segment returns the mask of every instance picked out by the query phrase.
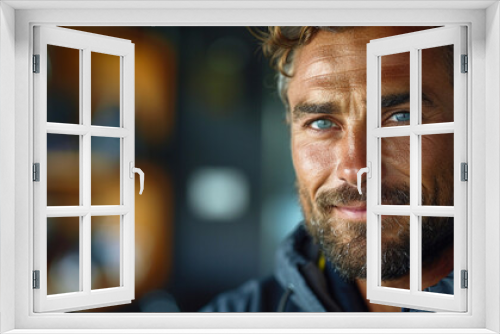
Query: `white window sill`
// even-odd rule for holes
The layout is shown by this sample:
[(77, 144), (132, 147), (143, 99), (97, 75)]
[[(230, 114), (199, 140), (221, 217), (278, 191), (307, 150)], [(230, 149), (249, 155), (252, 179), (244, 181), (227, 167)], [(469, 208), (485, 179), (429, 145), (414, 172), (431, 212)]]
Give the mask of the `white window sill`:
[(122, 329), (92, 329), (22, 329), (15, 329), (4, 333), (7, 334), (98, 334), (189, 334), (230, 334), (234, 333), (251, 334), (280, 334), (284, 333), (291, 334), (334, 334), (338, 333), (349, 334), (378, 334), (382, 333), (387, 334), (425, 334), (475, 334), (496, 333), (486, 329), (427, 329), (423, 330), (413, 329), (324, 329), (233, 329), (147, 329), (149, 330), (130, 329), (126, 330)]

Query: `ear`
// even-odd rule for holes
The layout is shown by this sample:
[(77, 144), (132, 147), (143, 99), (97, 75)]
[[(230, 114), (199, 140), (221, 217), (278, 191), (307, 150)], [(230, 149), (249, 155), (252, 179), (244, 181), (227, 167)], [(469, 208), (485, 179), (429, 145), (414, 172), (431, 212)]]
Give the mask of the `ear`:
[(291, 125), (292, 118), (291, 116), (291, 112), (289, 108), (287, 108), (285, 112), (286, 116), (285, 118), (286, 122), (287, 125)]

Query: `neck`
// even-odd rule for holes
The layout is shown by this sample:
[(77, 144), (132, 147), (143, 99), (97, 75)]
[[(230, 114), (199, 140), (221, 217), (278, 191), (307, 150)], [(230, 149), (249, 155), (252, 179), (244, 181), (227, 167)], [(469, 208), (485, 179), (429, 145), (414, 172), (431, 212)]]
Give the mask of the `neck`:
[[(454, 256), (453, 251), (453, 244), (441, 253), (441, 256), (433, 262), (426, 265), (422, 268), (422, 290), (428, 287), (435, 285), (450, 273), (453, 269)], [(377, 304), (370, 303), (366, 296), (367, 288), (365, 279), (358, 279), (356, 282), (360, 292), (363, 297), (370, 312), (400, 312), (402, 308)], [(395, 280), (386, 281), (382, 281), (382, 286), (404, 289), (410, 289), (409, 273)]]

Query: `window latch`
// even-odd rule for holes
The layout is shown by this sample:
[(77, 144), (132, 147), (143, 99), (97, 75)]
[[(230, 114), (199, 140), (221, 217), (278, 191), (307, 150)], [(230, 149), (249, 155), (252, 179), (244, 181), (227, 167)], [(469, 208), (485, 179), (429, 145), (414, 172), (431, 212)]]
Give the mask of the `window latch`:
[(40, 163), (34, 163), (33, 166), (33, 178), (32, 178), (34, 182), (39, 182), (40, 180)]
[(34, 54), (33, 57), (33, 73), (40, 73), (40, 55), (38, 54)]
[(464, 289), (468, 288), (468, 271), (466, 270), (461, 270), (461, 288)]
[(468, 164), (466, 163), (461, 163), (461, 181), (468, 181)]
[(464, 54), (462, 54), (461, 57), (461, 73), (468, 73), (468, 56)]
[(367, 178), (371, 178), (371, 162), (367, 162), (368, 166), (364, 168), (361, 168), (357, 173), (357, 188), (360, 195), (362, 195), (361, 184), (361, 179), (363, 174), (366, 173), (367, 173)]
[(40, 271), (38, 270), (34, 270), (33, 273), (33, 286), (32, 284), (33, 289), (40, 289)]
[(140, 191), (139, 193), (141, 196), (144, 189), (144, 180), (145, 176), (143, 171), (139, 168), (135, 168), (134, 165), (135, 164), (131, 161), (129, 164), (129, 175), (131, 179), (134, 179), (134, 173), (138, 173), (140, 177)]

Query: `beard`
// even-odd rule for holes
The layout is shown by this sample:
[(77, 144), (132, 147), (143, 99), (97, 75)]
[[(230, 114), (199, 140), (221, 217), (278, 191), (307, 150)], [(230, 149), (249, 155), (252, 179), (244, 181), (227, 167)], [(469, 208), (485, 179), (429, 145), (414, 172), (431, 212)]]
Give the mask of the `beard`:
[[(333, 217), (332, 212), (335, 207), (341, 205), (347, 205), (357, 202), (366, 202), (366, 190), (360, 196), (356, 188), (346, 185), (341, 186), (335, 189), (319, 193), (314, 202), (302, 187), (298, 185), (302, 209), (306, 222), (306, 228), (313, 239), (319, 246), (326, 258), (342, 278), (347, 281), (352, 281), (356, 279), (366, 279), (366, 220), (356, 221)], [(381, 281), (389, 281), (397, 279), (407, 274), (410, 268), (410, 216), (381, 216)], [(445, 217), (422, 217), (422, 266), (428, 265), (440, 256), (442, 251), (453, 244), (453, 218)], [(409, 186), (404, 184), (395, 187), (382, 184), (381, 200), (383, 205), (409, 205)], [(445, 194), (436, 189), (432, 196), (422, 189), (423, 193), (422, 203), (426, 205), (449, 205), (449, 197), (453, 198), (453, 193), (445, 190)]]

